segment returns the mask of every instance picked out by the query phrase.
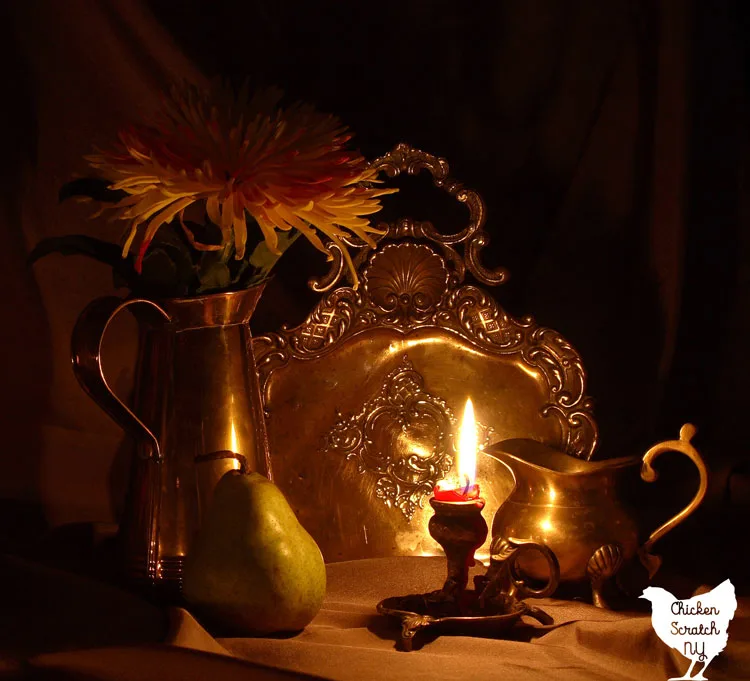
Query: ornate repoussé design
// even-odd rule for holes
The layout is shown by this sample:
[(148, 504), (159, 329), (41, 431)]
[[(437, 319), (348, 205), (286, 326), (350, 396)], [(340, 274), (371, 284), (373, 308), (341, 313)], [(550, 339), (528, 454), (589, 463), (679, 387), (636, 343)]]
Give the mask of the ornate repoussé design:
[[(408, 357), (404, 356), (399, 367), (389, 373), (377, 395), (365, 403), (357, 413), (347, 416), (339, 413), (339, 419), (324, 439), (323, 449), (327, 452), (343, 454), (347, 460), (355, 460), (360, 473), (377, 475), (376, 496), (388, 506), (398, 508), (409, 521), (418, 508), (422, 508), (425, 496), (431, 493), (438, 481), (446, 477), (452, 466), (456, 449), (454, 439), (458, 421), (453, 412), (442, 399), (431, 394), (425, 389), (423, 377), (416, 371)], [(489, 443), (493, 430), (478, 423), (480, 449)], [(386, 451), (376, 444), (389, 436), (397, 443)], [(419, 424), (419, 439), (413, 438), (415, 424)], [(403, 436), (405, 447), (399, 447), (398, 442)]]
[[(364, 404), (358, 412), (350, 416), (342, 416), (326, 436), (324, 447), (327, 452), (339, 452), (349, 460), (355, 460), (359, 472), (377, 475), (376, 496), (389, 506), (396, 507), (409, 519), (422, 504), (424, 495), (429, 494), (438, 480), (443, 479), (453, 465), (452, 440), (451, 435), (455, 419), (444, 401), (428, 393), (424, 388), (424, 380), (405, 357), (400, 366), (388, 375), (378, 395)], [(433, 445), (431, 452), (425, 447), (413, 443), (402, 456), (397, 445), (388, 452), (374, 444), (384, 435), (394, 431), (395, 439), (402, 435), (407, 437), (412, 424), (417, 421), (430, 433), (427, 441)]]
[[(596, 445), (597, 427), (591, 412), (591, 400), (584, 395), (586, 376), (580, 357), (567, 341), (556, 331), (536, 325), (532, 318), (515, 319), (504, 311), (487, 292), (473, 286), (450, 287), (451, 277), (445, 260), (430, 246), (408, 242), (385, 245), (371, 257), (362, 274), (363, 286), (359, 292), (347, 287), (338, 288), (324, 297), (300, 326), (254, 339), (255, 350), (262, 385), (266, 386), (273, 372), (287, 364), (291, 358), (315, 358), (330, 352), (345, 340), (374, 328), (390, 328), (401, 334), (428, 327), (451, 331), (485, 351), (500, 355), (518, 354), (524, 364), (543, 375), (548, 386), (548, 402), (542, 407), (541, 415), (559, 420), (563, 435), (562, 449), (573, 456), (590, 459)], [(438, 285), (445, 281), (442, 291)]]
[[(592, 402), (586, 395), (586, 374), (579, 354), (557, 331), (536, 325), (532, 317), (516, 319), (503, 310), (489, 293), (478, 287), (463, 284), (467, 270), (482, 284), (500, 284), (508, 274), (502, 269), (490, 271), (479, 265), (478, 254), (489, 239), (483, 229), (485, 209), (480, 196), (449, 179), (447, 162), (401, 144), (389, 154), (373, 163), (392, 177), (402, 172), (413, 174), (426, 167), (433, 175), (436, 184), (467, 205), (470, 215), (470, 225), (455, 234), (441, 234), (429, 223), (405, 219), (382, 227), (386, 232), (374, 251), (362, 244), (354, 262), (363, 284), (357, 291), (344, 285), (331, 290), (344, 274), (344, 266), (338, 267), (335, 253), (332, 270), (324, 278), (310, 282), (315, 291), (328, 291), (301, 325), (254, 339), (254, 348), (267, 406), (273, 407), (267, 390), (272, 376), (292, 359), (315, 359), (323, 356), (359, 334), (385, 328), (403, 336), (426, 329), (443, 330), (492, 355), (514, 357), (528, 369), (543, 376), (547, 389), (546, 402), (540, 407), (541, 416), (558, 420), (561, 432), (560, 449), (573, 456), (590, 460), (597, 446), (598, 430), (592, 412)], [(463, 243), (464, 257), (455, 250)]]

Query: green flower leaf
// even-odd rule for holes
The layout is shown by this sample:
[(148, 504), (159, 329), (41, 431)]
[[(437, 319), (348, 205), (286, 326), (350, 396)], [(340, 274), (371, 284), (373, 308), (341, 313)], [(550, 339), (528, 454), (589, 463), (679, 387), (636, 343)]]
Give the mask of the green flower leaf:
[(176, 264), (166, 251), (160, 248), (149, 249), (144, 258), (142, 264), (142, 272), (135, 283), (134, 294), (160, 298), (176, 297), (187, 294), (187, 286), (178, 281)]
[(202, 268), (199, 274), (200, 285), (196, 293), (204, 293), (227, 289), (231, 283), (231, 274), (229, 268), (226, 263), (219, 261), (214, 261)]
[[(261, 241), (254, 249), (248, 260), (253, 269), (252, 274), (253, 283), (257, 283), (268, 277), (272, 269), (286, 250), (290, 247), (299, 236), (300, 232), (296, 230), (290, 230), (289, 232), (278, 232), (278, 244), (279, 254), (272, 253), (269, 249), (265, 241)], [(250, 285), (249, 282), (245, 285)]]
[(71, 181), (62, 186), (57, 197), (60, 203), (68, 199), (74, 197), (87, 197), (99, 202), (110, 203), (115, 203), (128, 196), (127, 192), (120, 190), (111, 190), (109, 181), (99, 178), (81, 178)]
[(84, 255), (114, 267), (122, 261), (122, 249), (117, 245), (92, 237), (84, 235), (69, 235), (60, 237), (49, 237), (38, 243), (28, 256), (27, 263), (31, 265), (41, 258), (53, 253), (58, 253), (66, 256), (75, 255)]
[(65, 256), (78, 255), (86, 256), (112, 267), (115, 288), (125, 286), (132, 290), (138, 276), (134, 269), (132, 257), (122, 258), (122, 249), (118, 245), (85, 235), (69, 235), (60, 237), (50, 237), (39, 242), (29, 255), (27, 261), (29, 265), (33, 265), (36, 261), (50, 254), (57, 253)]
[(243, 287), (242, 284), (250, 266), (247, 258), (238, 261), (233, 258), (228, 261), (227, 264), (229, 268), (231, 277), (231, 284), (233, 289), (238, 289)]
[(166, 251), (175, 262), (176, 266), (183, 276), (195, 276), (194, 268), (195, 262), (195, 251), (184, 237), (181, 229), (177, 223), (174, 221), (169, 224), (162, 227), (156, 234), (149, 248), (161, 248)]
[(165, 243), (151, 246), (144, 257), (141, 275), (137, 277), (136, 285), (138, 292), (143, 295), (157, 297), (177, 297), (190, 295), (199, 282), (189, 254), (181, 249)]

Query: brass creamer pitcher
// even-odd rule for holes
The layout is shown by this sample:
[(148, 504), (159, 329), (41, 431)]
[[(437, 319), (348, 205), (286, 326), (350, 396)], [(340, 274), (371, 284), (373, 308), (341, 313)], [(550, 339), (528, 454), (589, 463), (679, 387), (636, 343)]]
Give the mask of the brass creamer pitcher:
[[(630, 457), (592, 462), (575, 458), (530, 440), (508, 440), (492, 446), (485, 452), (505, 464), (511, 471), (515, 484), (510, 494), (497, 511), (492, 526), (492, 538), (511, 538), (534, 541), (551, 549), (559, 560), (561, 585), (573, 586), (590, 581), (594, 604), (607, 607), (607, 593), (613, 593), (617, 574), (622, 565), (637, 555), (652, 578), (660, 565), (660, 559), (650, 553), (653, 544), (693, 512), (703, 500), (707, 489), (708, 475), (705, 463), (690, 441), (696, 431), (692, 425), (686, 424), (681, 430), (679, 440), (665, 441), (654, 446), (642, 457)], [(652, 461), (665, 451), (678, 451), (689, 457), (697, 467), (700, 475), (699, 489), (688, 506), (653, 532), (640, 549), (638, 528), (632, 514), (619, 497), (618, 490), (621, 479), (628, 470), (641, 463), (641, 478), (649, 483), (657, 479)], [(531, 577), (546, 579), (547, 567), (539, 560), (526, 562), (520, 567)]]
[[(74, 373), (85, 390), (136, 442), (126, 506), (120, 528), (126, 571), (131, 579), (180, 590), (184, 560), (216, 483), (226, 471), (241, 467), (267, 474), (269, 470), (263, 411), (251, 341), (249, 322), (263, 289), (263, 284), (244, 291), (156, 302), (144, 299), (101, 298), (92, 302), (79, 317), (71, 339)], [(133, 410), (124, 404), (109, 387), (100, 361), (103, 336), (113, 318), (127, 307), (139, 321), (139, 351), (135, 373), (135, 393)]]

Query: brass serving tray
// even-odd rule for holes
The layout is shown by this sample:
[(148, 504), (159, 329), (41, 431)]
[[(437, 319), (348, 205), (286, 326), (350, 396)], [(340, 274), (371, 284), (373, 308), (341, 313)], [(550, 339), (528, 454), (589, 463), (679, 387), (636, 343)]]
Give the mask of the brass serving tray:
[[(446, 475), (453, 463), (453, 433), (467, 396), (472, 397), (485, 444), (510, 438), (531, 438), (579, 458), (590, 459), (597, 444), (597, 428), (586, 392), (586, 376), (580, 356), (558, 332), (538, 325), (532, 318), (515, 319), (505, 312), (485, 289), (465, 283), (467, 272), (483, 285), (499, 285), (507, 274), (502, 270), (487, 271), (479, 262), (479, 252), (488, 239), (484, 229), (484, 205), (479, 195), (450, 179), (446, 162), (402, 144), (373, 164), (391, 176), (428, 169), (437, 184), (469, 208), (469, 225), (456, 234), (440, 234), (430, 223), (407, 220), (378, 225), (386, 232), (375, 249), (352, 241), (360, 288), (337, 284), (346, 273), (342, 253), (331, 244), (332, 272), (311, 285), (324, 295), (300, 326), (253, 339), (266, 410), (272, 478), (286, 495), (304, 525), (316, 539), (327, 561), (394, 555), (433, 555), (440, 552), (426, 530), (430, 513), (423, 507), (435, 483)], [(487, 522), (512, 488), (512, 481), (504, 464), (482, 452), (477, 463)], [(487, 545), (476, 555), (487, 556)]]

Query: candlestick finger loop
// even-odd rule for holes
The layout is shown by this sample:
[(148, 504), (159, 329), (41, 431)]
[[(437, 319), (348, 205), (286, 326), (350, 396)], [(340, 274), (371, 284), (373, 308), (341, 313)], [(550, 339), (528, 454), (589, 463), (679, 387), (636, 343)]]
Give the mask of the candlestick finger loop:
[[(500, 537), (496, 537), (491, 546), (490, 567), (487, 574), (488, 587), (492, 583), (491, 593), (502, 592), (516, 598), (541, 598), (551, 596), (557, 588), (559, 581), (559, 563), (554, 553), (545, 545), (528, 540)], [(547, 563), (548, 567), (548, 578), (545, 584), (539, 587), (535, 586), (524, 573), (519, 563), (523, 555), (531, 552), (539, 552)]]
[[(412, 650), (412, 641), (416, 633), (424, 627), (432, 627), (446, 633), (500, 636), (524, 615), (529, 614), (543, 624), (549, 624), (553, 621), (546, 613), (525, 603), (520, 599), (526, 596), (540, 597), (553, 592), (559, 579), (559, 566), (553, 553), (545, 546), (529, 541), (499, 537), (493, 540), (491, 548), (491, 565), (485, 575), (474, 575), (474, 589), (467, 589), (470, 566), (475, 565), (474, 552), (484, 543), (488, 529), (481, 514), (485, 502), (480, 498), (457, 500), (433, 497), (429, 501), (435, 512), (428, 525), (430, 535), (444, 548), (447, 565), (447, 577), (441, 589), (427, 593), (385, 599), (377, 605), (379, 613), (400, 618), (402, 627), (400, 641), (401, 650)], [(550, 578), (544, 588), (537, 588), (527, 582), (518, 560), (520, 555), (531, 551), (541, 552), (550, 566)]]

